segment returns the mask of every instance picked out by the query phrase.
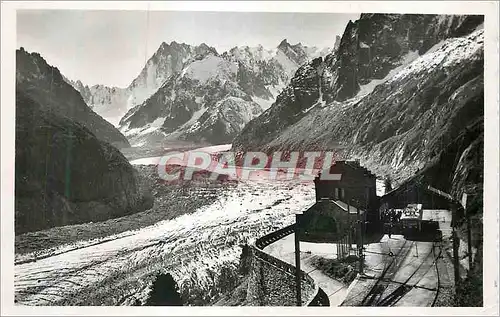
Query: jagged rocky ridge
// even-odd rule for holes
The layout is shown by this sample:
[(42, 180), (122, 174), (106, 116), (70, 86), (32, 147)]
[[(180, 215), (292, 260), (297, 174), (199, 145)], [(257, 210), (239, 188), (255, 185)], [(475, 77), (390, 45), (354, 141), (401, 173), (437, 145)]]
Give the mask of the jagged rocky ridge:
[[(358, 158), (370, 169), (380, 175), (391, 175), (394, 180), (401, 182), (432, 161), (469, 125), (483, 118), (483, 43), (482, 16), (391, 15), (385, 14), (362, 14), (359, 20), (348, 24), (336, 53), (327, 55), (325, 59), (316, 59), (301, 67), (271, 107), (259, 117), (251, 121), (234, 140), (233, 148), (239, 151), (262, 150), (269, 152), (276, 150), (335, 150), (345, 157)], [(452, 170), (448, 178), (453, 179), (456, 171)], [(450, 188), (459, 184), (455, 181)], [(458, 157), (466, 154), (459, 152)]]
[(121, 148), (130, 146), (129, 142), (116, 128), (93, 111), (87, 106), (79, 92), (66, 82), (59, 70), (55, 67), (48, 65), (41, 55), (37, 53), (28, 53), (22, 48), (16, 51), (16, 87), (38, 103), (45, 110), (50, 110), (79, 123), (84, 126), (98, 138), (103, 141), (108, 142), (117, 147)]
[(67, 80), (75, 89), (79, 91), (83, 99), (90, 108), (116, 127), (118, 126), (118, 122), (125, 111), (127, 111), (128, 97), (128, 93), (126, 89), (115, 87), (110, 87), (102, 85), (97, 85), (89, 86), (85, 85), (79, 80), (75, 81)]
[[(262, 46), (252, 47), (236, 47), (219, 55), (214, 48), (205, 45), (195, 46), (173, 42), (169, 44), (163, 43), (146, 65), (139, 76), (125, 89), (96, 85), (89, 88), (78, 81), (70, 81), (93, 109), (115, 125), (120, 121), (120, 128), (135, 145), (149, 144), (170, 139), (178, 139), (211, 143), (230, 142), (232, 138), (245, 124), (270, 106), (281, 89), (287, 84), (297, 68), (312, 57), (327, 54), (329, 50), (305, 46), (300, 43), (293, 45), (284, 40), (274, 50), (266, 50)], [(204, 99), (200, 98), (205, 94), (209, 95)]]
[(194, 62), (184, 69), (182, 73), (171, 76), (161, 88), (150, 98), (144, 103), (131, 110), (120, 122), (127, 128), (123, 130), (134, 145), (146, 143), (150, 144), (163, 141), (169, 138), (178, 139), (191, 139), (197, 141), (213, 143), (227, 143), (235, 133), (239, 132), (246, 123), (261, 113), (261, 107), (246, 93), (236, 84), (237, 70), (237, 65), (218, 56), (212, 55), (202, 60)]
[(271, 104), (278, 92), (288, 81), (300, 64), (306, 62), (311, 55), (325, 53), (317, 49), (306, 47), (300, 44), (291, 45), (284, 39), (275, 50), (265, 50), (262, 46), (254, 47), (236, 47), (220, 55), (212, 51), (198, 59), (186, 64), (181, 72), (174, 74), (168, 78), (160, 89), (143, 103), (130, 110), (120, 122), (121, 129), (134, 145), (154, 144), (174, 139), (216, 144), (230, 143), (233, 137), (252, 119), (256, 117)]

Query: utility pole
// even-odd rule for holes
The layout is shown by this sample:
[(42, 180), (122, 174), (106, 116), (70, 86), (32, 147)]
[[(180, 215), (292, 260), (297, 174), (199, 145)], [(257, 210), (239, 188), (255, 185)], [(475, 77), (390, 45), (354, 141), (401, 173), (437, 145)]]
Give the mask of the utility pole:
[(351, 244), (352, 234), (352, 226), (351, 222), (350, 205), (347, 199), (346, 201), (347, 205), (348, 225), (348, 246), (349, 247), (348, 252), (349, 257), (351, 254), (351, 248), (352, 242)]
[(457, 287), (460, 282), (459, 261), (459, 255), (458, 251), (459, 247), (459, 242), (458, 237), (456, 231), (456, 225), (457, 219), (456, 211), (457, 213), (457, 208), (453, 203), (451, 204), (450, 204), (452, 211), (452, 243), (453, 247), (454, 273), (455, 287)]
[(296, 270), (295, 274), (296, 288), (296, 305), (298, 306), (302, 306), (301, 291), (301, 279), (300, 256), (300, 235), (301, 227), (300, 216), (302, 215), (296, 214), (296, 222), (295, 235), (294, 233), (295, 239), (295, 266)]
[(359, 206), (355, 209), (357, 209), (357, 247), (359, 259), (359, 273), (362, 274), (363, 272), (363, 256), (362, 227), (362, 223), (360, 215), (360, 211)]

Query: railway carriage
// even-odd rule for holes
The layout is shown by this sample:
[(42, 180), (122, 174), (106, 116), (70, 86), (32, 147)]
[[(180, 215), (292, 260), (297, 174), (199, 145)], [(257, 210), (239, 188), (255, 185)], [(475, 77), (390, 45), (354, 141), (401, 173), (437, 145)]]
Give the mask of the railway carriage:
[(422, 208), (422, 204), (410, 204), (405, 208), (403, 209), (400, 220), (402, 226), (403, 232), (412, 231), (421, 231), (422, 215), (423, 215)]
[(400, 222), (401, 222), (402, 229), (405, 239), (413, 240), (426, 241), (440, 241), (442, 238), (442, 233), (439, 227), (439, 223), (436, 221), (425, 219), (423, 219), (423, 213), (422, 204), (410, 204), (405, 208), (403, 209)]

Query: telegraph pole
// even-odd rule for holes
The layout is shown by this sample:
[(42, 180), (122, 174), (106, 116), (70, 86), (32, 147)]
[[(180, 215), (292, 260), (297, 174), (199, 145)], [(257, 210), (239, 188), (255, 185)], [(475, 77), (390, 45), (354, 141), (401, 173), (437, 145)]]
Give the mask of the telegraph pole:
[(351, 218), (350, 209), (350, 205), (347, 199), (346, 199), (348, 215), (348, 249), (348, 254), (350, 257), (351, 253), (351, 247), (352, 229)]
[(360, 215), (360, 211), (359, 206), (355, 209), (357, 209), (357, 247), (359, 259), (359, 271), (361, 275), (363, 272), (363, 251), (362, 232), (362, 223)]
[(300, 216), (299, 214), (296, 214), (296, 222), (295, 235), (294, 233), (295, 239), (295, 266), (296, 270), (295, 274), (296, 288), (296, 305), (298, 306), (302, 306), (301, 291), (301, 280), (300, 257), (300, 233), (301, 229)]
[(457, 208), (453, 203), (451, 204), (450, 204), (452, 211), (452, 243), (453, 247), (454, 273), (455, 287), (457, 287), (460, 282), (459, 261), (459, 255), (458, 251), (459, 247), (459, 242), (458, 237), (456, 231), (456, 226), (457, 218), (456, 211), (457, 213)]

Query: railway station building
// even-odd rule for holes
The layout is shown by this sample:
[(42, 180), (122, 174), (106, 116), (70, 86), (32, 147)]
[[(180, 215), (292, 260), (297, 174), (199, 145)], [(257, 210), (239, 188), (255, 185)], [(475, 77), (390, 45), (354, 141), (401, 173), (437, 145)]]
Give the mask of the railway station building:
[[(354, 241), (358, 227), (358, 222), (375, 221), (379, 218), (378, 198), (376, 194), (376, 176), (360, 165), (359, 161), (337, 161), (327, 170), (322, 171), (315, 179), (316, 202), (300, 216), (298, 225), (301, 229), (300, 240), (311, 242), (326, 242), (333, 243), (348, 239)], [(320, 176), (324, 173), (337, 174), (341, 177), (330, 179), (325, 179)]]

